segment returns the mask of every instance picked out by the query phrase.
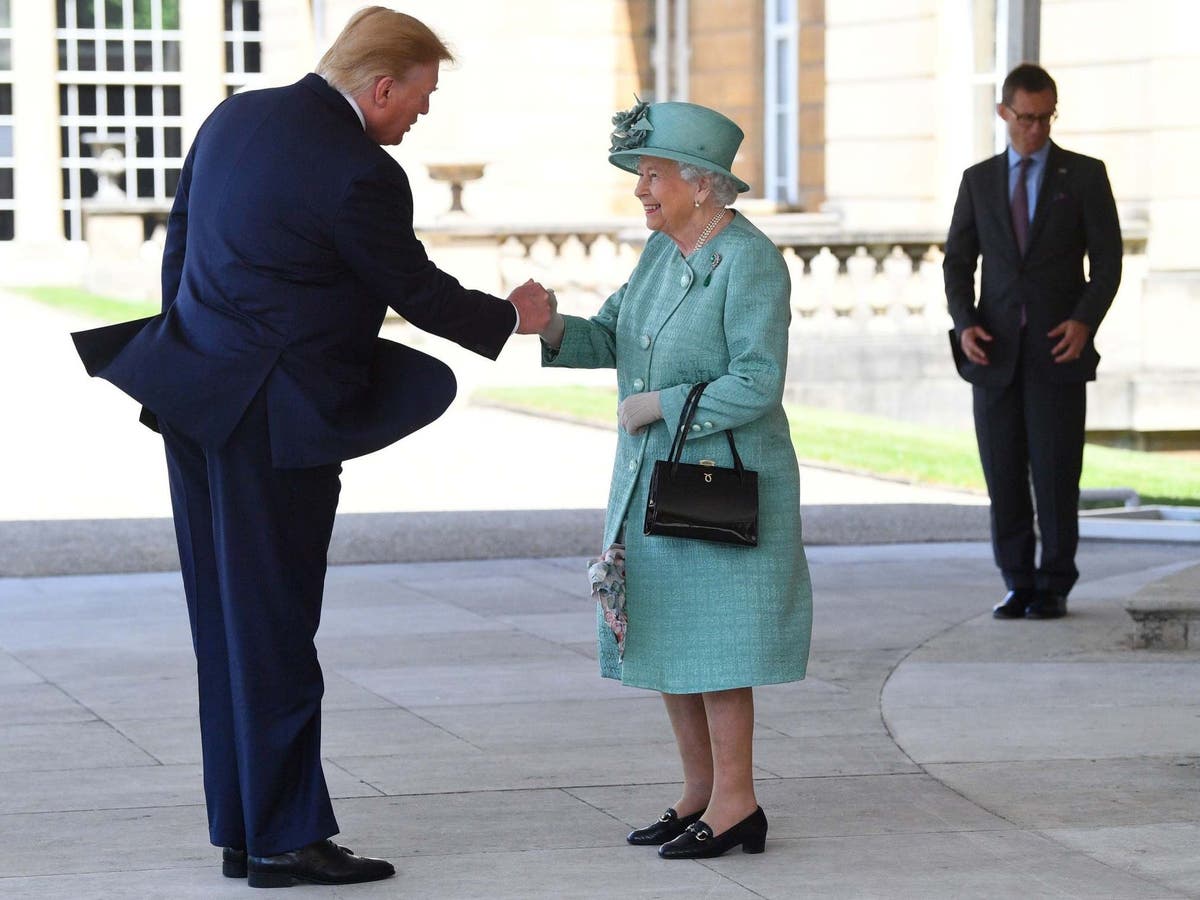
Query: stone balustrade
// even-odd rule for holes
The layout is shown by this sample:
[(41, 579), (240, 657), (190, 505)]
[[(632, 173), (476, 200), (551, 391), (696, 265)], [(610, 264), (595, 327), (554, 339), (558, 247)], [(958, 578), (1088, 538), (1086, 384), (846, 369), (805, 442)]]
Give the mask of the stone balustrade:
[[(846, 231), (832, 214), (785, 213), (753, 217), (754, 222), (779, 246), (792, 274), (793, 329), (801, 333), (841, 327), (831, 324), (841, 319), (860, 324), (888, 321), (906, 331), (943, 332), (947, 326), (941, 268), (945, 229)], [(616, 219), (562, 223), (503, 224), (464, 219), (425, 224), (417, 229), (434, 259), (473, 247), (477, 256), (474, 275), (490, 276), (492, 289), (505, 292), (531, 276), (554, 288), (565, 311), (589, 315), (628, 278), (648, 234), (640, 219)], [(1126, 229), (1126, 254), (1143, 254), (1147, 240), (1144, 221)]]

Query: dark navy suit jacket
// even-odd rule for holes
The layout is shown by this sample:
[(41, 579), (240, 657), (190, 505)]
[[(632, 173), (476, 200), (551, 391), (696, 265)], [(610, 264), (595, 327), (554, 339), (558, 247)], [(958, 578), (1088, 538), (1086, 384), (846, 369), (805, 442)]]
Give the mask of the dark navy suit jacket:
[[(965, 170), (945, 246), (944, 273), (949, 310), (955, 326), (950, 340), (960, 374), (973, 384), (999, 386), (1011, 383), (1016, 375), (1021, 338), (1021, 305), (1027, 309), (1027, 358), (1022, 362), (1024, 377), (1046, 383), (1072, 383), (1094, 380), (1099, 357), (1090, 338), (1079, 359), (1068, 363), (1054, 363), (1050, 349), (1057, 340), (1045, 334), (1066, 319), (1079, 320), (1095, 332), (1113, 300), (1121, 278), (1123, 246), (1117, 211), (1103, 161), (1065, 150), (1051, 143), (1045, 176), (1040, 189), (1024, 255), (1019, 252), (1010, 217), (1007, 153), (1002, 153)], [(957, 341), (963, 330), (981, 324), (994, 338), (986, 347), (991, 365), (981, 367), (965, 359)], [(982, 255), (981, 289), (976, 303), (975, 270)], [(1084, 272), (1085, 254), (1089, 264), (1088, 276)]]
[(152, 421), (157, 416), (208, 449), (221, 446), (260, 390), (266, 401), (274, 466), (308, 467), (341, 461), (379, 449), (437, 418), (454, 398), (455, 384), (451, 371), (432, 357), (377, 337), (389, 305), (410, 323), (494, 360), (515, 327), (517, 314), (509, 302), (466, 288), (431, 263), (412, 229), (413, 204), (407, 177), (397, 161), (367, 137), (348, 100), (312, 73), (294, 85), (234, 95), (219, 106), (202, 126), (186, 159), (168, 225), (162, 274), (163, 314), (154, 317), (76, 334), (76, 345), (90, 374), (106, 378), (141, 403)]

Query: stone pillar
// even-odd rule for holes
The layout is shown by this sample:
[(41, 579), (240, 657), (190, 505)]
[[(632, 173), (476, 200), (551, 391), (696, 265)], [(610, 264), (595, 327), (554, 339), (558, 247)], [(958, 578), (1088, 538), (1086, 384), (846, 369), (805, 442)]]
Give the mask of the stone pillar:
[(64, 241), (61, 204), (60, 145), (57, 121), (58, 113), (55, 4), (20, 2), (12, 4), (13, 42), (14, 165), (16, 177), (16, 240), (26, 246), (40, 248)]
[(224, 75), (224, 23), (223, 4), (205, 0), (181, 0), (180, 9), (181, 29), (186, 41), (181, 61), (182, 75), (181, 99), (185, 148), (189, 146), (199, 127), (212, 110), (225, 98)]

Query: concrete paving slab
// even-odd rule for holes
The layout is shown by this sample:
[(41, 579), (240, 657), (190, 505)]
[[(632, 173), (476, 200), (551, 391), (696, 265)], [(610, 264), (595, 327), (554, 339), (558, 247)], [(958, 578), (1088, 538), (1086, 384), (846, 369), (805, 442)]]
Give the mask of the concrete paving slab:
[(784, 842), (777, 854), (765, 854), (762, 866), (735, 858), (718, 860), (711, 867), (754, 891), (758, 896), (790, 900), (797, 898), (877, 898), (889, 900), (960, 900), (964, 898), (1032, 898), (1051, 900), (1166, 900), (1190, 896), (1146, 878), (1117, 871), (1078, 852), (1069, 852), (1051, 840), (1026, 832), (937, 832), (933, 833), (850, 836)]
[(920, 768), (883, 732), (851, 734), (838, 734), (836, 741), (827, 736), (813, 737), (760, 737), (756, 742), (754, 758), (756, 767), (779, 778), (808, 778), (853, 775), (886, 775), (917, 772)]
[(387, 797), (377, 802), (352, 806), (346, 816), (339, 816), (346, 833), (369, 833), (384, 821), (394, 822), (379, 850), (400, 859), (403, 868), (415, 857), (441, 857), (446, 861), (459, 854), (492, 853), (627, 847), (624, 838), (629, 829), (604, 811), (596, 808), (569, 791), (554, 789), (535, 789), (519, 791), (476, 791)]
[(0, 686), (6, 687), (42, 683), (43, 678), (26, 664), (18, 660), (7, 652), (0, 652)]
[(0, 732), (0, 772), (48, 771), (89, 767), (131, 767), (154, 766), (156, 761), (113, 728), (107, 721), (95, 720), (78, 722), (5, 726)]
[(363, 668), (395, 668), (411, 665), (454, 664), (486, 661), (530, 659), (552, 659), (573, 660), (578, 654), (566, 647), (553, 644), (532, 635), (500, 628), (492, 630), (447, 634), (395, 635), (364, 635), (346, 638), (330, 638), (318, 633), (317, 646), (321, 660), (337, 668), (347, 665)]
[(885, 714), (898, 708), (984, 708), (1006, 716), (1011, 714), (1006, 708), (1022, 709), (1034, 705), (1044, 710), (1124, 706), (1193, 706), (1200, 714), (1200, 667), (1194, 663), (1163, 660), (1156, 662), (1053, 662), (1031, 663), (971, 662), (937, 663), (909, 661), (887, 681), (884, 697)]
[(1200, 855), (1195, 851), (1200, 844), (1200, 826), (1194, 821), (1189, 823), (1146, 824), (1140, 826), (1059, 830), (1049, 832), (1050, 836), (1067, 846), (1101, 860), (1114, 869), (1136, 877), (1152, 879), (1189, 897), (1196, 897), (1200, 883)]
[(591, 700), (599, 698), (634, 695), (637, 691), (610, 680), (598, 680), (590, 665), (566, 670), (559, 660), (524, 660), (502, 664), (418, 665), (387, 669), (345, 668), (342, 674), (375, 693), (399, 705), (415, 709), (431, 705), (524, 702), (562, 699)]
[(1116, 758), (1144, 755), (1150, 747), (1153, 755), (1200, 755), (1200, 735), (1195, 707), (1154, 706), (1150, 707), (1100, 707), (1084, 709), (1034, 708), (1019, 712), (1011, 709), (885, 708), (885, 720), (894, 739), (907, 754), (921, 764), (956, 762), (982, 762)]
[(644, 741), (668, 741), (670, 734), (660, 696), (648, 691), (631, 695), (581, 703), (574, 700), (557, 700), (420, 707), (420, 718), (482, 750), (539, 753), (546, 747), (578, 747), (582, 753)]
[(23, 876), (59, 874), (64, 875), (210, 865), (214, 857), (213, 849), (196, 842), (189, 836), (206, 834), (205, 812), (202, 804), (120, 810), (108, 809), (59, 812), (20, 813), (4, 817), (6, 839), (0, 849), (0, 886), (7, 886), (9, 879)]
[(627, 757), (617, 761), (614, 754), (600, 755), (588, 747), (548, 747), (535, 754), (523, 750), (503, 752), (477, 749), (441, 750), (436, 756), (426, 755), (416, 758), (395, 755), (332, 757), (338, 766), (389, 795), (563, 788), (590, 785), (659, 783), (678, 776), (678, 763), (670, 735), (665, 735), (662, 741), (644, 741), (628, 745), (624, 750)]
[(1200, 761), (1197, 757), (1141, 756), (1133, 758), (1059, 760), (1048, 766), (1046, 760), (959, 764), (927, 764), (923, 769), (944, 784), (1019, 827), (1039, 830), (1093, 827), (1195, 822), (1200, 802)]
[(202, 805), (204, 801), (198, 758), (194, 764), (103, 767), (72, 770), (62, 769), (0, 773), (0, 816), (22, 813), (53, 813), (153, 807)]
[(140, 676), (132, 673), (118, 676), (97, 676), (93, 678), (82, 676), (75, 680), (61, 683), (62, 688), (78, 702), (106, 721), (140, 718), (177, 718), (195, 715), (197, 707), (195, 674), (173, 677), (156, 675)]
[(757, 900), (766, 896), (747, 889), (708, 867), (685, 864), (667, 872), (668, 864), (646, 849), (625, 847), (611, 851), (623, 857), (617, 865), (608, 854), (589, 849), (563, 850), (528, 849), (506, 853), (463, 854), (460, 865), (448, 870), (444, 862), (430, 857), (405, 860), (397, 882), (388, 894), (384, 882), (363, 897), (469, 897), (496, 900), (527, 900), (531, 897), (549, 897), (571, 900), (600, 897), (619, 897), (625, 900), (670, 900), (701, 897), (707, 900)]
[(54, 685), (43, 683), (7, 685), (0, 681), (0, 727), (93, 721), (97, 717)]
[(244, 898), (247, 890), (244, 882), (220, 878), (218, 869), (214, 870), (211, 865), (185, 868), (149, 869), (115, 873), (94, 873), (37, 877), (16, 877), (0, 880), (0, 898), (38, 897), (42, 900), (79, 900), (82, 896), (94, 900), (126, 900), (131, 897), (147, 900), (217, 900), (221, 898)]

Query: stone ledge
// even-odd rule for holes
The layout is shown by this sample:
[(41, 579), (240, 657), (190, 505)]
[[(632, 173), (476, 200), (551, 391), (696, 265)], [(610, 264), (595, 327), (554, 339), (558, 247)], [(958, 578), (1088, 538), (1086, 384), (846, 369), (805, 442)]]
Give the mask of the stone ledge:
[(1196, 565), (1144, 587), (1123, 605), (1135, 624), (1133, 647), (1141, 649), (1156, 649), (1179, 650), (1200, 646), (1200, 565)]
[[(603, 528), (603, 509), (440, 512), (352, 513), (338, 515), (328, 556), (331, 565), (509, 558), (535, 558), (598, 555)], [(178, 570), (178, 560), (172, 521), (166, 518), (142, 519), (0, 521), (0, 577), (32, 577)], [(808, 545), (851, 545), (989, 540), (988, 507), (939, 504), (814, 505), (802, 508), (804, 539)]]

